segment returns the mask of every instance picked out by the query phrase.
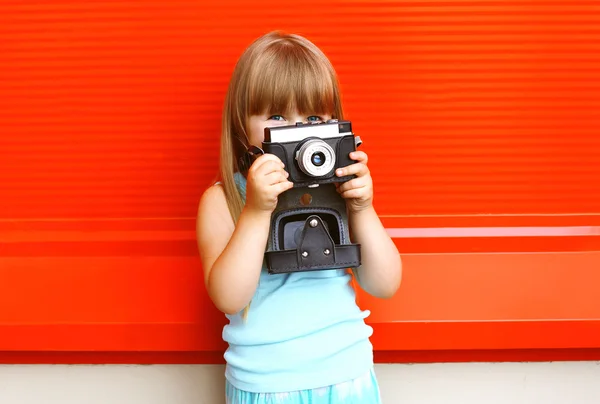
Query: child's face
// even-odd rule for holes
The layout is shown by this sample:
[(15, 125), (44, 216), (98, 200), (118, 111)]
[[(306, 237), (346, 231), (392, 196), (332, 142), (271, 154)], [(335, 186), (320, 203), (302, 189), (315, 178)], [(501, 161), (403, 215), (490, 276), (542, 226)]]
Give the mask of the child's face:
[(292, 125), (298, 122), (308, 123), (309, 122), (323, 122), (331, 119), (331, 115), (319, 115), (315, 114), (307, 115), (302, 115), (295, 111), (292, 114), (284, 116), (285, 115), (254, 115), (249, 118), (248, 125), (248, 134), (251, 145), (261, 147), (264, 139), (264, 129), (268, 127)]

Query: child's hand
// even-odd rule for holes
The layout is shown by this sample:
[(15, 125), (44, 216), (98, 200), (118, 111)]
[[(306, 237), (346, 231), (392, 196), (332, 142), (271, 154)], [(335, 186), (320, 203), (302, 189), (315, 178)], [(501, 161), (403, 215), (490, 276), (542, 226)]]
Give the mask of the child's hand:
[(357, 177), (341, 184), (336, 184), (337, 190), (346, 200), (350, 212), (358, 212), (372, 206), (373, 194), (373, 185), (371, 176), (367, 164), (368, 158), (367, 154), (361, 151), (351, 152), (349, 157), (358, 162), (336, 170), (336, 176), (343, 176), (355, 174)]
[(276, 155), (266, 153), (262, 155), (255, 160), (248, 171), (246, 191), (246, 206), (255, 211), (269, 213), (273, 211), (277, 205), (278, 197), (281, 193), (293, 187), (293, 183), (287, 180), (289, 175), (284, 169), (284, 164)]

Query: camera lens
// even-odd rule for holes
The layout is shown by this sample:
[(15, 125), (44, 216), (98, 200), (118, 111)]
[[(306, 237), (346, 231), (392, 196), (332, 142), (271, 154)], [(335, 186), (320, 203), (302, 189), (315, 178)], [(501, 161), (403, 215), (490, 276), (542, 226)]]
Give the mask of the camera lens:
[(324, 153), (320, 152), (315, 152), (311, 157), (311, 159), (312, 163), (316, 166), (322, 166), (325, 162), (325, 157)]
[(302, 172), (312, 177), (322, 177), (329, 174), (335, 166), (336, 158), (333, 148), (321, 139), (310, 139), (301, 145), (296, 153), (296, 159)]

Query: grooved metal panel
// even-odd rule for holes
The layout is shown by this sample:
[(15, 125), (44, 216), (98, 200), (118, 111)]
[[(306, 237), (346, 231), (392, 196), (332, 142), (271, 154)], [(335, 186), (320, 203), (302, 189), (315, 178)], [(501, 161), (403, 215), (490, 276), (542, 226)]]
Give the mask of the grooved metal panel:
[[(203, 2), (182, 1), (30, 2), (3, 2), (1, 103), (0, 117), (3, 197), (0, 201), (0, 215), (7, 218), (50, 217), (193, 217), (196, 199), (215, 173), (221, 104), (229, 75), (241, 50), (254, 37), (277, 26), (307, 35), (326, 51), (339, 71), (349, 118), (366, 143), (376, 184), (377, 206), (381, 214), (536, 213), (597, 212), (600, 205), (599, 127), (600, 123), (600, 15), (597, 2), (574, 1), (566, 3), (542, 1), (514, 2), (358, 2), (303, 2), (302, 6), (284, 6), (277, 2), (250, 3), (226, 1), (210, 6)], [(323, 15), (315, 16), (313, 11), (324, 8)]]
[[(375, 183), (375, 206), (406, 258), (405, 280), (398, 298), (383, 303), (361, 295), (361, 302), (373, 310), (376, 350), (393, 350), (600, 347), (599, 328), (600, 308), (594, 287), (599, 279), (600, 211), (600, 3), (596, 1), (365, 1), (217, 1), (61, 1), (43, 2), (7, 0), (0, 3), (0, 285), (0, 338), (0, 350), (198, 351), (214, 352), (222, 348), (219, 330), (222, 320), (204, 292), (194, 236), (194, 218), (200, 195), (216, 176), (221, 108), (227, 83), (237, 58), (252, 39), (274, 28), (304, 34), (329, 55), (339, 74), (347, 116), (364, 142)], [(552, 330), (552, 340), (538, 341), (541, 330)], [(426, 323), (441, 321), (434, 332)], [(489, 253), (512, 253), (501, 259)], [(436, 332), (452, 337), (437, 340)]]

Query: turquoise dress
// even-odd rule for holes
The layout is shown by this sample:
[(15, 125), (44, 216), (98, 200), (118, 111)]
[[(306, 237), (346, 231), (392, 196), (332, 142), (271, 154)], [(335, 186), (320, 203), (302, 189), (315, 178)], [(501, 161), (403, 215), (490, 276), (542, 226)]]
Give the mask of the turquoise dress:
[[(369, 338), (372, 334), (372, 328), (363, 321), (370, 313), (358, 307), (350, 275), (346, 270), (327, 270), (269, 275), (264, 264), (257, 289), (253, 298), (246, 321), (242, 320), (242, 312), (227, 316), (229, 323), (223, 328), (223, 339), (229, 344), (224, 356), (226, 361), (226, 392), (227, 404), (292, 404), (296, 403), (329, 404), (341, 403), (352, 404), (364, 403), (375, 404), (380, 403), (379, 389), (373, 368), (373, 348)], [(237, 172), (235, 177), (240, 193), (245, 201), (245, 178)]]
[(226, 404), (338, 404), (381, 404), (381, 400), (375, 372), (372, 369), (364, 375), (349, 381), (338, 383), (334, 385), (318, 388), (308, 389), (297, 391), (278, 393), (252, 393), (237, 389), (228, 382), (226, 382)]

